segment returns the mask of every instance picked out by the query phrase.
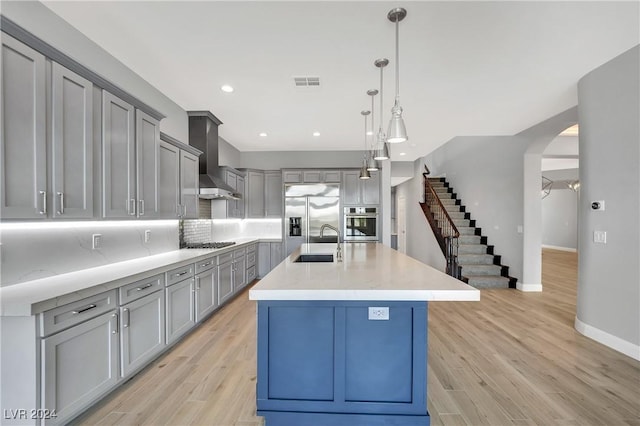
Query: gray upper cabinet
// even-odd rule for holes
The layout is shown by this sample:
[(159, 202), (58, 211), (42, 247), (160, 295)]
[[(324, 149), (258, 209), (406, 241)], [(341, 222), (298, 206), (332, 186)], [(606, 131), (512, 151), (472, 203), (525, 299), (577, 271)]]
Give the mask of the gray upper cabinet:
[(182, 150), (180, 156), (180, 204), (182, 211), (181, 218), (198, 218), (198, 208), (199, 204), (198, 199), (198, 189), (199, 185), (198, 178), (198, 157)]
[(342, 188), (341, 195), (343, 205), (375, 205), (379, 204), (380, 196), (380, 176), (378, 171), (371, 171), (371, 179), (359, 179), (359, 171), (355, 170), (351, 170), (342, 172)]
[(284, 183), (340, 183), (341, 177), (341, 170), (307, 169), (302, 170), (286, 170), (282, 171)]
[(251, 218), (261, 218), (265, 217), (265, 173), (261, 171), (248, 170), (246, 177), (246, 189), (245, 193), (246, 197), (245, 203), (246, 207), (246, 217)]
[(0, 190), (2, 217), (8, 219), (43, 218), (47, 217), (46, 150), (46, 124), (45, 57), (11, 37), (2, 33), (2, 54), (0, 86), (0, 96), (2, 104), (0, 110), (0, 150), (1, 186)]
[(134, 107), (106, 91), (103, 91), (103, 140), (102, 151), (103, 173), (102, 180), (103, 216), (107, 218), (124, 218), (132, 216), (136, 216), (137, 206), (135, 195), (135, 134)]
[(303, 181), (303, 175), (301, 170), (283, 170), (282, 175), (284, 183), (302, 183)]
[(226, 167), (221, 167), (221, 176), (228, 185), (233, 189), (234, 193), (241, 195), (239, 200), (213, 200), (211, 204), (212, 208), (212, 215), (213, 219), (237, 218), (242, 219), (245, 217), (245, 178), (242, 173), (234, 169)]
[(266, 171), (264, 174), (264, 188), (265, 210), (265, 217), (272, 218), (281, 218), (283, 215), (283, 194), (282, 173), (279, 171)]
[(52, 159), (51, 163), (52, 173), (53, 217), (68, 218), (93, 218), (93, 84), (57, 63), (52, 63), (52, 96), (53, 116), (52, 136)]
[(246, 217), (251, 218), (281, 218), (283, 205), (282, 187), (282, 173), (277, 171), (246, 170), (245, 197)]
[(149, 115), (139, 110), (136, 110), (136, 143), (137, 201), (137, 216), (147, 218), (154, 218), (159, 216), (158, 160), (160, 140), (159, 122)]
[(103, 215), (107, 218), (124, 218), (128, 217), (155, 218), (160, 216), (159, 171), (158, 171), (160, 147), (159, 122), (147, 114), (139, 110), (106, 91), (103, 91)]
[(180, 204), (180, 149), (162, 140), (159, 149), (159, 213), (162, 218), (177, 218), (182, 214)]

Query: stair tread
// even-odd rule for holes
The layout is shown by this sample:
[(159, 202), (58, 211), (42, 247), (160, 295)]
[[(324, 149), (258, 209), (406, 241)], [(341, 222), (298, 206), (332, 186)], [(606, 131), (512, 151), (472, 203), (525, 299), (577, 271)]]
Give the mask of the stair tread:
[(466, 253), (462, 254), (458, 253), (458, 263), (462, 265), (463, 264), (488, 264), (493, 265), (494, 258), (495, 256), (490, 254), (482, 253)]

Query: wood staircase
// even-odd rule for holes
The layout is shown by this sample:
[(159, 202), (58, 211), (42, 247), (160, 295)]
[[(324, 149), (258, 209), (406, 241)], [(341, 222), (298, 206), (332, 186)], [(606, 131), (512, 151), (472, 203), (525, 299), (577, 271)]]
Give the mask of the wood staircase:
[[(470, 214), (444, 178), (429, 178), (425, 172), (424, 176), (425, 190), (425, 202), (420, 204), (425, 215), (447, 260), (447, 273), (477, 288), (515, 288), (517, 279), (509, 276), (509, 267), (501, 264), (501, 256), (495, 254), (493, 245), (487, 245), (487, 237), (482, 235), (482, 229), (476, 226), (476, 221), (471, 218)], [(455, 228), (459, 235), (456, 239), (455, 261), (448, 258), (452, 255), (451, 250), (440, 242), (446, 240), (442, 232), (451, 226)], [(455, 262), (456, 270), (450, 271), (450, 265)], [(439, 212), (442, 207), (446, 210), (446, 216)], [(452, 224), (447, 224), (448, 220)]]

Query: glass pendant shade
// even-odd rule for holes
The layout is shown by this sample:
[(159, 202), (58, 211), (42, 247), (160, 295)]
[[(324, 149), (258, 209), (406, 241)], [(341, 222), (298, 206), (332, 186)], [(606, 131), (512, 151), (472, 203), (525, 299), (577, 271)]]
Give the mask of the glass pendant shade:
[(389, 159), (389, 147), (387, 143), (383, 142), (382, 142), (374, 152), (374, 154), (373, 158), (376, 160), (381, 161)]
[(392, 110), (392, 116), (389, 125), (387, 133), (387, 142), (392, 143), (399, 143), (404, 142), (408, 140), (405, 124), (402, 115), (402, 109), (399, 105), (395, 105)]

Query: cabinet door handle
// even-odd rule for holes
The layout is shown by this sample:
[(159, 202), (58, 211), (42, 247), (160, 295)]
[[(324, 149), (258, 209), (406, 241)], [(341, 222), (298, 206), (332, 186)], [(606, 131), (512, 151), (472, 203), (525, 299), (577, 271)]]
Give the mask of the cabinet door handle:
[(136, 207), (135, 198), (134, 200), (133, 198), (129, 200), (129, 215), (134, 216), (136, 215)]
[(183, 212), (182, 217), (186, 217), (187, 215), (187, 207), (186, 205), (182, 205)]
[(91, 304), (77, 310), (72, 311), (72, 314), (75, 315), (85, 312), (92, 309), (96, 308), (98, 306), (95, 304)]
[(179, 204), (177, 204), (176, 207), (176, 213), (177, 217), (181, 218), (182, 216), (182, 206)]
[(41, 196), (42, 207), (39, 212), (42, 215), (46, 215), (47, 213), (47, 195), (46, 191), (39, 191), (39, 193)]
[(57, 192), (57, 194), (59, 198), (59, 209), (57, 213), (60, 214), (64, 214), (64, 193), (62, 192)]
[[(123, 311), (123, 328), (128, 328), (129, 326), (130, 316), (130, 312), (128, 308), (124, 308)], [(125, 318), (126, 316), (126, 320)]]
[(201, 278), (197, 277), (195, 279), (196, 286), (196, 290), (200, 290), (200, 279)]
[(140, 203), (139, 210), (139, 215), (142, 216), (143, 216), (145, 212), (144, 205), (144, 200), (140, 199), (142, 200), (139, 200), (139, 205)]
[(118, 334), (119, 330), (118, 325), (118, 315), (119, 314), (115, 313), (111, 316), (114, 320), (114, 325), (112, 329), (112, 334)]
[(150, 283), (144, 286), (138, 287), (136, 289), (137, 291), (141, 291), (153, 286), (154, 285)]

